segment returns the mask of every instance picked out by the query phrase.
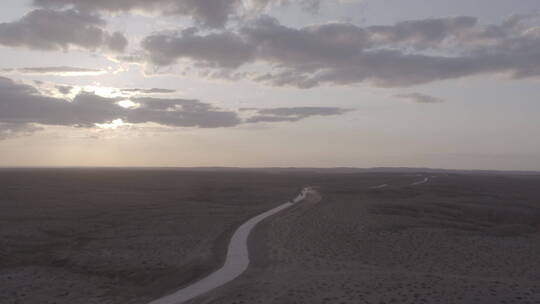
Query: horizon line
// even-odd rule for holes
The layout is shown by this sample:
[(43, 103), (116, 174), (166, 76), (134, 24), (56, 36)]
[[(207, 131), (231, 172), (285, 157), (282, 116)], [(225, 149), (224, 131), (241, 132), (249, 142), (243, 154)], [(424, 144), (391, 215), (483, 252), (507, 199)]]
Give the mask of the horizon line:
[(13, 169), (100, 169), (112, 169), (125, 170), (138, 169), (161, 170), (239, 170), (293, 170), (304, 171), (323, 170), (328, 171), (333, 170), (366, 171), (372, 171), (383, 170), (389, 172), (393, 170), (397, 171), (430, 171), (433, 173), (458, 172), (462, 173), (466, 172), (491, 173), (512, 173), (535, 174), (540, 174), (540, 170), (499, 169), (480, 169), (476, 168), (468, 169), (461, 168), (457, 169), (422, 167), (387, 167), (383, 166), (373, 167), (352, 167), (347, 166), (325, 167), (291, 166), (275, 166), (261, 167), (219, 166), (0, 166), (0, 170)]

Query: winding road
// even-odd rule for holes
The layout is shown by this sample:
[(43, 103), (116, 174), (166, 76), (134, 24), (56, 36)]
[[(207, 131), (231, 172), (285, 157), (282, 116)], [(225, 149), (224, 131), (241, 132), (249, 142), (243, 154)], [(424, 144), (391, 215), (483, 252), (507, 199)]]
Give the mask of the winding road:
[(423, 184), (428, 182), (429, 181), (429, 177), (425, 177), (422, 181), (415, 182), (410, 185), (413, 186)]
[(383, 185), (373, 186), (369, 188), (371, 189), (379, 189), (384, 188), (388, 186), (387, 184), (381, 184)]
[(251, 232), (256, 225), (265, 219), (304, 200), (312, 190), (311, 186), (303, 189), (299, 195), (291, 202), (290, 201), (254, 217), (241, 225), (234, 233), (230, 241), (225, 262), (222, 267), (204, 278), (172, 294), (148, 303), (151, 304), (180, 304), (206, 293), (233, 280), (241, 274), (248, 268), (250, 260), (249, 261), (248, 239)]
[[(423, 180), (411, 183), (409, 186), (415, 186), (423, 184), (428, 182), (430, 178), (425, 176)], [(389, 186), (388, 184), (380, 184), (382, 185), (372, 186), (368, 188), (370, 189), (380, 189), (385, 188)]]

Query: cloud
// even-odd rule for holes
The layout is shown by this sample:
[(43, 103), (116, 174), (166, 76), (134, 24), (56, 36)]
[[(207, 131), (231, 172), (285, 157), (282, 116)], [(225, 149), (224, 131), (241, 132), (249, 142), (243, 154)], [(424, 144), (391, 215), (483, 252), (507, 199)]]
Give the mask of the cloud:
[(472, 29), (477, 26), (478, 22), (477, 18), (466, 16), (457, 16), (459, 17), (437, 18), (405, 21), (389, 26), (371, 26), (366, 29), (374, 43), (386, 45), (398, 45), (411, 47), (417, 50), (424, 50), (430, 48), (442, 48), (449, 37), (459, 37), (467, 31)]
[(2, 69), (3, 72), (15, 72), (23, 74), (44, 74), (62, 76), (70, 76), (93, 75), (99, 75), (107, 73), (105, 70), (102, 70), (86, 68), (67, 66), (51, 66), (49, 67), (26, 67), (20, 68)]
[(74, 87), (65, 85), (56, 85), (55, 87), (61, 94), (66, 95), (67, 95), (72, 91)]
[(242, 0), (137, 0), (94, 0), (90, 1), (86, 0), (34, 0), (33, 3), (38, 6), (49, 8), (60, 8), (73, 7), (81, 11), (88, 12), (96, 11), (113, 12), (130, 12), (135, 13), (140, 12), (148, 14), (190, 16), (198, 23), (210, 27), (223, 27), (231, 16), (235, 15), (242, 6)]
[(209, 105), (196, 100), (139, 98), (131, 100), (141, 106), (135, 109), (128, 109), (118, 105), (119, 99), (101, 97), (94, 94), (85, 92), (79, 94), (71, 101), (65, 99), (43, 96), (33, 87), (22, 84), (18, 84), (8, 78), (0, 78), (0, 122), (7, 123), (34, 123), (46, 125), (56, 125), (86, 127), (92, 127), (96, 124), (104, 124), (119, 119), (131, 123), (141, 123), (152, 122), (168, 126), (197, 127), (205, 128), (234, 126), (240, 123), (240, 120), (235, 112), (215, 109)]
[(273, 6), (288, 6), (292, 4), (298, 4), (302, 8), (306, 10), (311, 12), (315, 12), (319, 10), (322, 0), (249, 0), (243, 2), (247, 3), (247, 7), (256, 12), (264, 11), (263, 10)]
[(341, 115), (353, 110), (350, 109), (346, 109), (334, 107), (293, 107), (291, 108), (280, 108), (258, 109), (256, 111), (256, 115), (247, 119), (247, 122), (253, 123), (264, 122), (292, 122), (315, 116), (330, 116)]
[(73, 49), (102, 50), (116, 52), (123, 52), (128, 43), (126, 38), (119, 32), (110, 33), (104, 29), (106, 22), (98, 16), (73, 10), (56, 11), (47, 9), (36, 9), (27, 14), (17, 21), (5, 23), (0, 23), (0, 45), (11, 47), (22, 47), (35, 50), (66, 50)]
[(174, 93), (177, 91), (172, 89), (155, 88), (147, 89), (135, 88), (131, 88), (129, 89), (122, 89), (119, 91), (123, 93), (144, 94), (163, 94)]
[(291, 86), (307, 88), (323, 85), (343, 85), (366, 83), (382, 87), (403, 87), (450, 79), (479, 75), (504, 75), (513, 79), (540, 76), (540, 18), (535, 15), (513, 17), (499, 24), (491, 25), (480, 25), (476, 18), (467, 16), (407, 21), (390, 26), (378, 26), (362, 27), (346, 23), (329, 23), (296, 28), (281, 25), (277, 20), (267, 16), (257, 18), (235, 30), (224, 30), (217, 33), (200, 33), (190, 29), (176, 34), (153, 34), (144, 39), (142, 46), (150, 63), (159, 66), (170, 65), (180, 59), (185, 60), (208, 75), (226, 78), (243, 68), (255, 63), (264, 64), (267, 68), (257, 68), (255, 73), (238, 73), (233, 75), (248, 77), (256, 81), (275, 86)]
[(236, 68), (250, 60), (254, 56), (255, 47), (249, 44), (236, 34), (230, 32), (212, 33), (203, 36), (198, 34), (196, 28), (190, 28), (176, 34), (157, 34), (146, 37), (142, 42), (142, 48), (148, 52), (150, 60), (153, 64), (160, 66), (164, 66), (172, 64), (178, 59), (190, 59), (196, 61), (202, 65), (220, 68)]
[(410, 102), (419, 103), (439, 103), (444, 102), (444, 100), (440, 98), (432, 96), (419, 93), (408, 93), (404, 94), (400, 94), (393, 96), (397, 98), (406, 100)]
[(38, 131), (43, 129), (32, 124), (18, 123), (0, 123), (0, 140), (2, 140), (30, 135)]
[(33, 0), (33, 4), (40, 7), (51, 8), (55, 9), (62, 8), (73, 8), (85, 12), (109, 12), (113, 13), (120, 12), (165, 15), (175, 15), (191, 17), (197, 24), (212, 28), (223, 28), (231, 18), (241, 18), (247, 15), (259, 14), (268, 8), (274, 6), (286, 6), (290, 4), (298, 4), (302, 8), (309, 11), (317, 11), (322, 0), (207, 0), (90, 0)]
[[(252, 110), (253, 119), (245, 119), (241, 118), (238, 111), (221, 109), (195, 99), (169, 99), (142, 97), (130, 99), (130, 103), (136, 107), (122, 107), (123, 98), (106, 98), (87, 92), (80, 93), (71, 100), (60, 98), (45, 96), (32, 86), (18, 83), (8, 78), (0, 77), (0, 124), (2, 128), (1, 134), (2, 138), (6, 138), (13, 134), (30, 133), (32, 125), (50, 125), (89, 128), (109, 124), (120, 119), (124, 122), (132, 124), (154, 123), (171, 127), (185, 127), (208, 128), (233, 127), (247, 122), (268, 121), (268, 117), (274, 117), (274, 121), (295, 121), (313, 116), (327, 115), (339, 115), (349, 111), (337, 108), (283, 108)], [(57, 87), (58, 90), (68, 91), (69, 87)]]

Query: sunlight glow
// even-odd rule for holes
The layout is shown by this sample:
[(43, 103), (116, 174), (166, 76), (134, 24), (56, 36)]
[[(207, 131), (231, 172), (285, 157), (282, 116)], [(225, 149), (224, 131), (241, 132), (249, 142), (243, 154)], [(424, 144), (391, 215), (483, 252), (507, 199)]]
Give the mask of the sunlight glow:
[(135, 109), (140, 107), (141, 105), (130, 100), (126, 99), (127, 100), (124, 100), (117, 102), (117, 106), (118, 105), (124, 108), (129, 109)]
[(125, 95), (116, 88), (112, 87), (96, 86), (85, 86), (83, 91), (91, 92), (95, 92), (93, 93), (102, 97), (108, 98), (125, 97)]
[(99, 124), (95, 124), (98, 128), (105, 129), (116, 129), (123, 126), (129, 125), (130, 124), (126, 123), (121, 119), (116, 119), (109, 123)]

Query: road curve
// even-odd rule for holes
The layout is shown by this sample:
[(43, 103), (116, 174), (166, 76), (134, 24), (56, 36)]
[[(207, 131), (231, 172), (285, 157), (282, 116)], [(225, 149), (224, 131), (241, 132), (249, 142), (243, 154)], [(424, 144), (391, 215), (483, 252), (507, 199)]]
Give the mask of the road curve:
[(379, 189), (384, 188), (388, 186), (387, 184), (381, 184), (383, 185), (373, 186), (368, 189)]
[(244, 272), (249, 267), (249, 261), (248, 238), (253, 228), (260, 222), (266, 218), (292, 206), (306, 198), (307, 194), (311, 191), (311, 188), (304, 188), (301, 192), (292, 202), (288, 202), (254, 217), (241, 225), (234, 233), (230, 241), (225, 262), (222, 267), (204, 278), (172, 294), (148, 303), (151, 304), (180, 304), (192, 299), (218, 287), (234, 279)]
[(429, 181), (429, 177), (425, 177), (423, 180), (416, 182), (412, 183), (411, 186), (413, 186), (423, 184), (428, 182)]

